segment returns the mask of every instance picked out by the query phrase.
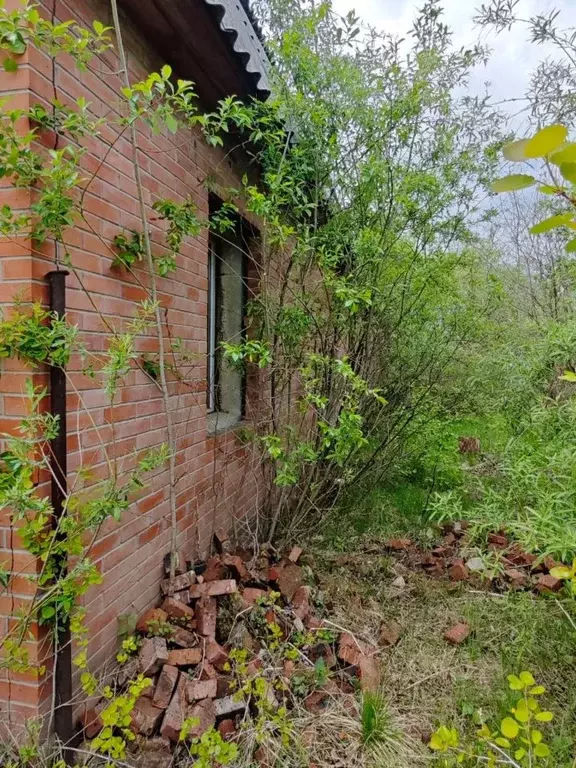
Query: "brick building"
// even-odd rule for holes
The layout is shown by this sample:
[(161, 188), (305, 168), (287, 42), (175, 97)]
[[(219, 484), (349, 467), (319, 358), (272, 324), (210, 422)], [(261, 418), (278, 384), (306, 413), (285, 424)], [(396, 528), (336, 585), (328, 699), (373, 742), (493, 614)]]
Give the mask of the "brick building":
[[(201, 557), (208, 550), (214, 529), (224, 526), (237, 533), (262, 497), (258, 461), (238, 439), (236, 425), (245, 418), (252, 388), (232, 373), (222, 370), (214, 352), (221, 334), (233, 337), (242, 331), (244, 301), (257, 276), (241, 242), (211, 247), (206, 229), (198, 237), (185, 239), (174, 275), (158, 280), (170, 333), (180, 338), (192, 357), (185, 383), (172, 382), (170, 400), (176, 427), (178, 450), (177, 514), (179, 548), (190, 557)], [(131, 81), (137, 81), (168, 62), (177, 76), (194, 81), (201, 105), (209, 110), (225, 95), (266, 97), (266, 56), (244, 5), (234, 0), (119, 0)], [(67, 278), (66, 314), (91, 354), (106, 349), (107, 323), (117, 328), (134, 316), (136, 304), (145, 297), (146, 275), (113, 268), (115, 234), (141, 229), (129, 137), (114, 135), (104, 128), (101, 141), (91, 139), (83, 161), (87, 176), (94, 175), (84, 194), (84, 220), (65, 235), (74, 268)], [(171, 545), (167, 471), (157, 472), (118, 523), (108, 519), (99, 530), (91, 551), (104, 579), (85, 596), (90, 643), (90, 667), (96, 669), (112, 657), (116, 647), (118, 614), (137, 613), (157, 600), (163, 560)], [(125, 378), (113, 407), (99, 384), (81, 372), (81, 361), (73, 358), (68, 373), (68, 480), (73, 483), (80, 467), (90, 467), (92, 478), (107, 478), (109, 458), (119, 459), (122, 470), (132, 467), (138, 451), (166, 442), (166, 427), (160, 391), (144, 370), (135, 365)], [(240, 152), (208, 147), (198, 134), (155, 135), (139, 125), (138, 147), (149, 220), (153, 220), (152, 202), (164, 198), (192, 198), (203, 216), (219, 200), (207, 190), (234, 185), (249, 166)], [(78, 72), (66, 55), (53, 60), (37, 50), (28, 49), (16, 73), (0, 70), (1, 89), (12, 107), (27, 108), (37, 102), (49, 106), (55, 97), (66, 105), (85, 95), (94, 113), (103, 118), (114, 112), (121, 81), (115, 49), (94, 60), (86, 72)], [(0, 246), (0, 305), (7, 309), (17, 293), (26, 299), (48, 300), (46, 274), (55, 268), (54, 246), (49, 243), (37, 250), (28, 242), (3, 241)], [(49, 642), (39, 633), (27, 643), (32, 658), (47, 660), (47, 673), (39, 680), (28, 673), (0, 672), (0, 720), (20, 721), (48, 711), (52, 686)], [(13, 574), (8, 591), (0, 592), (0, 631), (6, 632), (14, 613), (34, 595), (34, 584), (27, 578), (39, 565), (22, 549), (7, 510), (0, 511), (0, 562)], [(11, 432), (27, 407), (21, 393), (30, 371), (14, 360), (3, 361), (0, 382), (0, 432)], [(61, 20), (73, 19), (89, 28), (95, 19), (110, 25), (111, 12), (108, 0), (39, 0), (43, 14)], [(0, 200), (24, 211), (31, 203), (28, 190), (14, 189), (3, 179)], [(140, 338), (138, 353), (154, 353), (156, 340)], [(152, 244), (162, 242), (161, 224), (151, 222)], [(255, 230), (244, 224), (238, 237), (256, 237)], [(47, 385), (47, 372), (35, 371), (34, 382)], [(39, 492), (50, 493), (49, 480), (40, 478)]]

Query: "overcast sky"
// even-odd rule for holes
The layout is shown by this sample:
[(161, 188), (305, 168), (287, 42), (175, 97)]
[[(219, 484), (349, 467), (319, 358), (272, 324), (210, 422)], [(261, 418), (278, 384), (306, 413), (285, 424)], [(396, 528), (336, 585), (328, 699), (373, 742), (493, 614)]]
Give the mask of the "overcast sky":
[[(455, 45), (466, 45), (476, 41), (481, 33), (482, 39), (493, 51), (490, 63), (476, 74), (472, 86), (473, 90), (482, 91), (484, 81), (491, 81), (491, 91), (498, 100), (521, 95), (528, 81), (530, 72), (540, 59), (551, 53), (550, 49), (527, 42), (527, 28), (519, 26), (496, 36), (474, 27), (471, 21), (477, 7), (489, 0), (443, 0), (441, 4), (445, 10), (444, 21), (453, 29)], [(337, 12), (345, 13), (352, 9), (369, 24), (385, 31), (403, 36), (409, 30), (417, 8), (423, 4), (423, 0), (333, 0), (333, 7)], [(556, 8), (561, 11), (557, 26), (565, 27), (576, 26), (576, 0), (519, 0), (519, 16), (528, 17)]]

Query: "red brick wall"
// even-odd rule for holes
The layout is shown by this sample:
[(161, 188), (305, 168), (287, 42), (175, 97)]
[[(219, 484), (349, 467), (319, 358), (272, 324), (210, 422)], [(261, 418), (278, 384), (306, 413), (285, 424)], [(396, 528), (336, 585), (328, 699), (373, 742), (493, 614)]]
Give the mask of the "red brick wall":
[[(232, 432), (212, 437), (207, 434), (205, 389), (207, 328), (207, 231), (195, 239), (186, 238), (174, 275), (158, 281), (171, 337), (179, 337), (195, 357), (186, 372), (186, 383), (171, 382), (170, 399), (178, 446), (177, 487), (178, 545), (190, 558), (206, 554), (214, 529), (223, 526), (240, 535), (262, 499), (258, 461)], [(119, 137), (117, 127), (103, 126), (101, 140), (90, 139), (84, 162), (87, 178), (96, 173), (84, 196), (84, 220), (66, 233), (66, 245), (75, 267), (67, 281), (68, 320), (80, 328), (80, 339), (92, 355), (105, 349), (109, 336), (106, 323), (119, 329), (134, 316), (138, 300), (144, 298), (150, 281), (142, 269), (135, 275), (111, 267), (114, 254), (110, 242), (121, 230), (141, 229), (128, 134)], [(85, 596), (90, 634), (90, 669), (96, 672), (115, 653), (118, 613), (137, 613), (157, 599), (163, 559), (171, 544), (167, 469), (163, 469), (150, 478), (149, 484), (118, 523), (109, 519), (97, 533), (91, 550), (104, 579)], [(109, 477), (109, 462), (115, 459), (122, 474), (135, 465), (135, 452), (166, 442), (166, 424), (161, 395), (155, 384), (137, 366), (125, 377), (113, 407), (99, 384), (81, 373), (82, 363), (76, 356), (69, 367), (69, 481), (74, 484), (79, 467), (91, 467), (92, 481)], [(156, 199), (192, 197), (202, 214), (208, 214), (208, 193), (203, 183), (207, 175), (216, 176), (224, 186), (237, 183), (238, 175), (225, 152), (211, 149), (193, 132), (155, 136), (139, 127), (138, 140), (145, 198), (150, 219), (155, 218), (151, 206)], [(114, 52), (93, 61), (87, 72), (78, 73), (66, 55), (53, 62), (38, 51), (30, 50), (16, 75), (0, 70), (1, 90), (13, 92), (13, 103), (23, 107), (38, 102), (46, 104), (55, 96), (65, 104), (85, 95), (97, 116), (115, 115), (120, 78), (113, 73), (120, 68)], [(33, 252), (28, 244), (4, 243), (0, 247), (0, 303), (9, 304), (14, 294), (23, 291), (27, 298), (47, 297), (44, 275), (54, 267), (54, 247), (48, 244)], [(36, 681), (0, 673), (0, 716), (8, 701), (15, 717), (34, 714), (47, 705)], [(0, 429), (13, 429), (23, 408), (21, 394), (26, 374), (15, 362), (2, 362)], [(61, 20), (74, 18), (89, 26), (94, 18), (110, 24), (109, 4), (103, 0), (56, 0), (56, 17)], [(132, 81), (163, 65), (127, 22), (123, 23)], [(26, 572), (36, 567), (21, 553), (5, 512), (0, 519), (0, 561), (21, 564)], [(20, 577), (12, 580), (12, 596), (0, 596), (1, 630), (5, 629), (16, 604), (33, 590), (28, 582)], [(3, 184), (0, 201), (28, 207), (28, 196)], [(157, 343), (152, 332), (138, 340), (139, 352), (155, 352)], [(160, 222), (152, 222), (152, 239), (155, 249), (164, 241)], [(47, 14), (52, 12), (52, 0), (41, 0)]]

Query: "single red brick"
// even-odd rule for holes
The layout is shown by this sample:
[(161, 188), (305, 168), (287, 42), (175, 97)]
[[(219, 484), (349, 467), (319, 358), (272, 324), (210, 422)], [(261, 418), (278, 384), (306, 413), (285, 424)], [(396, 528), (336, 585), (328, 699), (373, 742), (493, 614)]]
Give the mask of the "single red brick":
[(231, 719), (226, 719), (221, 721), (218, 725), (218, 731), (223, 739), (226, 741), (233, 739), (236, 734), (236, 727), (234, 721)]
[(216, 698), (218, 685), (217, 683), (217, 679), (211, 679), (207, 680), (192, 680), (187, 683), (187, 700), (190, 702), (206, 699)]
[(464, 623), (458, 623), (444, 634), (444, 638), (450, 643), (454, 645), (460, 645), (467, 639), (471, 632), (469, 625)]
[(278, 580), (280, 573), (280, 569), (276, 566), (270, 566), (268, 569), (268, 581), (272, 582), (276, 582)]
[(230, 579), (208, 582), (193, 585), (189, 590), (190, 598), (195, 599), (206, 596), (210, 597), (230, 594), (237, 591), (237, 584), (236, 580)]
[(192, 706), (188, 711), (189, 718), (198, 720), (197, 724), (193, 726), (189, 734), (190, 738), (198, 738), (215, 725), (216, 719), (215, 705), (213, 699), (207, 699)]
[(175, 598), (166, 598), (162, 604), (161, 608), (170, 618), (177, 619), (194, 619), (195, 617), (194, 609), (184, 603), (174, 599)]
[(296, 591), (292, 599), (292, 605), (295, 615), (303, 621), (310, 614), (310, 588), (307, 586), (300, 586)]
[(205, 571), (202, 573), (203, 582), (216, 581), (224, 579), (226, 575), (226, 569), (218, 555), (208, 560)]
[(197, 630), (199, 634), (210, 638), (214, 638), (216, 633), (217, 617), (217, 603), (215, 598), (207, 597), (201, 597), (196, 605), (195, 611), (197, 624)]
[(277, 580), (279, 590), (284, 598), (290, 602), (298, 589), (302, 584), (302, 571), (301, 567), (291, 562), (281, 565), (279, 576)]
[(398, 538), (400, 539), (391, 539), (387, 541), (385, 545), (387, 549), (394, 551), (402, 551), (406, 550), (410, 548), (412, 544), (412, 540), (405, 538), (407, 539)]
[(165, 639), (161, 637), (155, 637), (151, 638), (145, 638), (142, 642), (139, 653), (139, 670), (142, 675), (153, 675), (160, 670), (163, 665), (168, 662), (169, 654)]
[(549, 574), (545, 574), (540, 576), (536, 584), (536, 588), (540, 593), (553, 592), (557, 592), (561, 589), (563, 584), (562, 580), (556, 578)]
[(190, 648), (197, 645), (197, 638), (193, 633), (179, 626), (172, 625), (172, 633), (170, 636), (170, 641), (181, 648)]
[(165, 579), (161, 581), (161, 590), (164, 595), (168, 595), (170, 596), (177, 592), (184, 590), (192, 586), (196, 581), (196, 574), (194, 570), (192, 570), (177, 576), (172, 579)]
[(145, 736), (150, 736), (154, 733), (163, 714), (164, 710), (155, 706), (150, 698), (140, 696), (136, 702), (132, 711), (130, 729), (136, 733), (140, 733)]
[(240, 557), (229, 554), (224, 554), (222, 557), (222, 563), (228, 568), (232, 569), (237, 579), (241, 581), (247, 580), (249, 578), (249, 574), (245, 564)]
[(159, 676), (154, 693), (152, 701), (155, 706), (162, 709), (166, 709), (170, 702), (179, 678), (180, 673), (177, 667), (165, 664)]
[(192, 666), (199, 664), (202, 659), (202, 650), (198, 647), (193, 648), (169, 650), (167, 663), (173, 666), (182, 667)]
[(160, 731), (161, 735), (173, 742), (178, 742), (186, 714), (186, 685), (184, 676), (181, 676), (165, 714)]
[(163, 623), (167, 621), (168, 615), (165, 611), (159, 608), (151, 608), (141, 615), (136, 625), (136, 630), (144, 634), (148, 632), (148, 626), (149, 622), (158, 623)]
[(268, 592), (262, 589), (247, 587), (242, 591), (241, 595), (243, 606), (246, 608), (250, 608), (254, 606), (258, 600), (267, 596)]
[(496, 548), (505, 548), (509, 545), (508, 539), (505, 535), (494, 533), (488, 534), (488, 543), (491, 544)]
[(207, 643), (205, 650), (205, 659), (219, 671), (224, 671), (224, 666), (229, 662), (229, 656), (225, 649), (216, 642), (214, 640)]
[(380, 685), (381, 669), (380, 660), (373, 655), (371, 656), (362, 656), (360, 660), (360, 675), (361, 689), (365, 692), (369, 691), (374, 693), (378, 691)]
[(371, 656), (377, 653), (377, 649), (371, 645), (355, 638), (349, 633), (341, 633), (337, 654), (339, 659), (353, 666), (358, 666), (362, 657), (367, 656)]
[(465, 564), (461, 563), (455, 563), (449, 568), (448, 572), (449, 576), (452, 581), (463, 581), (469, 578), (469, 570)]
[(528, 582), (527, 574), (514, 568), (504, 570), (504, 574), (507, 580), (514, 586), (520, 588), (526, 586)]
[(211, 663), (205, 659), (202, 664), (199, 677), (200, 680), (207, 680), (218, 679), (219, 673)]

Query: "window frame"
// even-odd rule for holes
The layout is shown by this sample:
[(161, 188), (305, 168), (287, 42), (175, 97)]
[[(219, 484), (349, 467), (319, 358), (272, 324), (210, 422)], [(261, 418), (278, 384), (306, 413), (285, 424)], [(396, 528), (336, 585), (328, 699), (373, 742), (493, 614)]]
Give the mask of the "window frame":
[[(216, 417), (212, 431), (224, 431), (236, 428), (246, 417), (247, 370), (243, 369), (240, 382), (240, 416), (231, 424), (226, 422), (227, 412), (219, 410), (219, 400), (218, 389), (220, 385), (220, 374), (222, 362), (222, 356), (219, 350), (218, 330), (220, 314), (222, 310), (221, 272), (220, 268), (225, 257), (221, 254), (222, 239), (210, 231), (208, 239), (208, 278), (207, 301), (207, 386), (206, 395), (207, 417)], [(237, 248), (241, 258), (241, 295), (242, 315), (240, 337), (243, 342), (247, 335), (246, 312), (248, 297), (248, 261), (247, 248), (233, 243), (234, 238), (241, 244), (248, 244), (251, 238), (251, 229), (242, 217), (238, 216), (236, 231), (230, 233), (230, 245)], [(210, 195), (210, 212), (217, 210), (221, 202), (216, 196)], [(225, 423), (219, 427), (217, 419), (217, 414), (222, 414)]]

